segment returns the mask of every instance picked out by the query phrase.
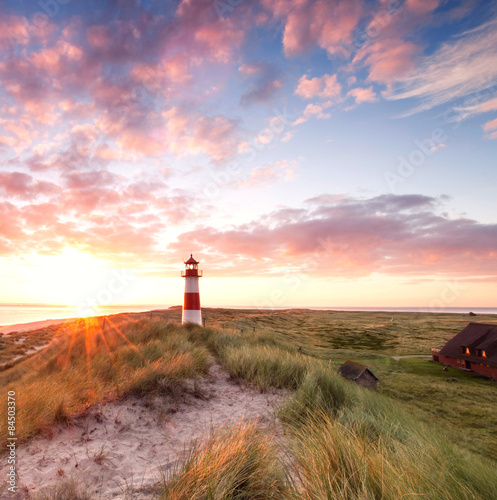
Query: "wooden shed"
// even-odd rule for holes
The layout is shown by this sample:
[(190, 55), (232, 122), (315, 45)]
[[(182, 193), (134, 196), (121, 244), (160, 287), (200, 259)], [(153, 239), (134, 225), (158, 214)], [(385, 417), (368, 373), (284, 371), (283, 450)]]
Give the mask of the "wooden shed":
[(338, 369), (338, 373), (345, 378), (355, 382), (359, 385), (370, 389), (377, 390), (377, 382), (381, 380), (366, 366), (355, 362), (347, 361)]

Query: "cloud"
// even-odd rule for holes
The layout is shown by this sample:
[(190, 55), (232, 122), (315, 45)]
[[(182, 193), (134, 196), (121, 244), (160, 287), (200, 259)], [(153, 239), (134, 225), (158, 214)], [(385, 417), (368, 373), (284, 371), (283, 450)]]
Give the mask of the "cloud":
[(415, 69), (414, 56), (419, 52), (419, 48), (414, 43), (405, 41), (400, 38), (383, 38), (365, 46), (359, 50), (352, 63), (356, 64), (362, 61), (369, 69), (368, 81), (372, 81), (387, 84), (394, 82), (411, 73)]
[(488, 97), (484, 92), (488, 89), (494, 87), (497, 81), (497, 66), (494, 62), (497, 58), (497, 19), (494, 18), (475, 29), (464, 33), (454, 40), (448, 41), (432, 54), (424, 57), (414, 71), (408, 75), (401, 78), (386, 97), (390, 99), (397, 100), (416, 98), (422, 102), (402, 115), (407, 116), (468, 96), (478, 97), (482, 92)]
[(237, 122), (221, 115), (209, 116), (202, 116), (197, 113), (190, 113), (179, 107), (175, 107), (163, 113), (167, 123), (165, 138), (169, 141), (171, 151), (175, 154), (180, 155), (188, 154), (193, 155), (204, 154), (217, 162), (224, 160), (234, 154), (238, 149), (237, 130)]
[(237, 183), (235, 187), (242, 188), (250, 188), (255, 187), (260, 188), (281, 181), (289, 181), (294, 178), (297, 165), (296, 161), (283, 160), (269, 163), (255, 167), (247, 178)]
[(281, 72), (276, 68), (274, 64), (264, 63), (253, 63), (240, 66), (239, 71), (247, 77), (252, 77), (254, 80), (250, 86), (248, 91), (243, 94), (240, 99), (241, 104), (245, 106), (257, 103), (266, 102), (270, 101), (283, 86), (283, 81)]
[(327, 51), (330, 55), (343, 52), (343, 44), (352, 42), (353, 33), (361, 17), (363, 10), (363, 2), (358, 0), (262, 0), (262, 4), (276, 18), (284, 22), (283, 45), (286, 54), (290, 56), (300, 53), (316, 45)]
[(14, 196), (21, 197), (25, 199), (30, 199), (42, 195), (50, 195), (58, 192), (60, 189), (57, 185), (51, 182), (40, 180), (34, 180), (32, 176), (22, 172), (0, 172), (0, 192), (7, 196)]
[[(297, 266), (315, 276), (355, 276), (381, 273), (402, 275), (451, 277), (490, 276), (497, 280), (496, 258), (497, 224), (482, 224), (470, 219), (452, 219), (436, 213), (446, 200), (420, 195), (386, 195), (365, 199), (357, 199), (343, 196), (322, 196), (308, 201), (308, 207), (304, 209), (279, 209), (247, 224), (224, 229), (204, 227), (182, 234), (175, 243), (170, 245), (172, 250), (194, 244), (212, 256), (230, 255), (235, 265), (243, 262), (248, 272), (269, 273), (278, 265)], [(224, 273), (221, 263), (217, 272)]]
[(495, 119), (485, 123), (482, 128), (486, 133), (486, 137), (489, 139), (497, 139), (497, 119)]
[(318, 119), (329, 119), (331, 116), (331, 114), (325, 111), (333, 105), (333, 101), (328, 101), (323, 103), (316, 103), (308, 104), (305, 109), (303, 115), (295, 120), (295, 121), (291, 124), (295, 126), (306, 122), (310, 118), (314, 117)]
[(417, 14), (426, 14), (436, 9), (440, 5), (440, 0), (406, 0), (406, 6), (408, 10)]
[(358, 87), (350, 90), (347, 94), (347, 97), (351, 97), (354, 98), (356, 104), (360, 104), (366, 102), (375, 102), (377, 99), (375, 92), (373, 90), (372, 86), (366, 88), (362, 88)]
[(295, 133), (291, 131), (289, 131), (285, 133), (281, 139), (281, 142), (285, 142), (285, 143), (290, 141), (295, 135)]
[(497, 119), (495, 119), (493, 120), (488, 122), (483, 125), (483, 130), (487, 132), (490, 131), (497, 129)]
[(337, 80), (337, 75), (325, 75), (320, 78), (316, 77), (311, 79), (307, 79), (307, 75), (303, 75), (300, 79), (295, 93), (296, 94), (305, 99), (311, 99), (317, 97), (325, 99), (338, 99), (340, 96), (342, 88), (341, 84)]

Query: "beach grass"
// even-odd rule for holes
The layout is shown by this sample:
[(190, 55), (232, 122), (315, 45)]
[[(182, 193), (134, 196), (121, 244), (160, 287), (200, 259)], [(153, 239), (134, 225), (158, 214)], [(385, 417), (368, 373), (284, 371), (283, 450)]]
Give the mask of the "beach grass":
[[(54, 425), (69, 423), (72, 417), (97, 403), (131, 395), (140, 396), (155, 394), (178, 396), (182, 389), (182, 380), (197, 378), (205, 374), (211, 364), (211, 356), (207, 348), (190, 342), (181, 327), (156, 321), (143, 320), (122, 322), (118, 324), (104, 323), (101, 318), (84, 320), (68, 335), (44, 351), (0, 373), (0, 385), (7, 391), (13, 391), (16, 395), (16, 436), (19, 442), (49, 429)], [(6, 419), (2, 419), (0, 426), (0, 440), (4, 443), (6, 438), (5, 425)], [(6, 401), (1, 401), (2, 412), (6, 412)]]
[(273, 438), (259, 429), (256, 422), (244, 422), (234, 426), (222, 427), (214, 431), (208, 439), (195, 442), (190, 446), (187, 456), (180, 466), (166, 477), (161, 499), (174, 500), (235, 499), (242, 500), (291, 499), (293, 490), (285, 467), (279, 456), (279, 449)]

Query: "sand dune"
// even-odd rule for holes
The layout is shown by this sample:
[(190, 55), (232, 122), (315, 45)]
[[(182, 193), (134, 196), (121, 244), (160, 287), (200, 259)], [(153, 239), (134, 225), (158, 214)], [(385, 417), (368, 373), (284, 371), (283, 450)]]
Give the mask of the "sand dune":
[[(274, 390), (263, 394), (257, 389), (243, 385), (230, 379), (226, 371), (218, 365), (214, 365), (200, 385), (205, 399), (195, 397), (191, 381), (190, 389), (179, 403), (158, 398), (151, 407), (141, 399), (132, 399), (95, 406), (84, 415), (76, 418), (70, 426), (55, 428), (51, 437), (37, 437), (18, 449), (19, 465), (19, 485), (32, 493), (63, 479), (73, 477), (88, 485), (97, 498), (121, 499), (128, 498), (141, 499), (150, 498), (150, 489), (161, 478), (161, 474), (175, 465), (192, 439), (196, 437), (207, 437), (211, 429), (231, 422), (236, 423), (243, 419), (259, 419), (260, 425), (279, 433), (273, 409), (286, 398), (286, 392)], [(6, 471), (2, 466), (0, 474), (3, 478)]]

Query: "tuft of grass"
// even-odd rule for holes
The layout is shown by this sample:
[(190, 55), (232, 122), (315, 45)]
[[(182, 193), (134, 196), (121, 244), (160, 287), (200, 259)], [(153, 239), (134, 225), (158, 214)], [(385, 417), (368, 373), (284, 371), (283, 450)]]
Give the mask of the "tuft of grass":
[(95, 497), (88, 488), (81, 484), (73, 478), (58, 481), (53, 485), (47, 488), (40, 490), (33, 498), (33, 500), (94, 500)]
[(354, 385), (348, 383), (327, 367), (321, 363), (317, 363), (314, 367), (306, 372), (302, 382), (293, 396), (286, 401), (280, 410), (280, 418), (285, 422), (291, 423), (303, 422), (309, 415), (313, 415), (317, 412), (323, 412), (335, 415), (343, 408), (351, 403), (358, 394), (358, 388)]
[[(428, 432), (412, 431), (404, 443), (386, 432), (374, 439), (360, 428), (343, 423), (329, 415), (320, 414), (309, 420), (302, 426), (293, 428), (291, 442), (296, 464), (295, 471), (300, 485), (299, 498), (306, 500), (317, 500), (333, 498), (338, 500), (375, 499), (396, 500), (400, 498), (425, 498), (445, 500), (480, 500), (496, 498), (497, 479), (492, 464), (457, 449), (441, 437)], [(413, 420), (414, 428), (418, 427)]]
[(284, 500), (292, 498), (292, 490), (283, 465), (278, 457), (278, 448), (271, 437), (262, 433), (257, 427), (256, 422), (245, 422), (233, 427), (220, 428), (207, 441), (193, 443), (183, 464), (167, 480), (161, 498), (171, 500), (235, 499), (240, 500), (260, 500), (272, 498)]
[(300, 386), (311, 364), (310, 358), (297, 354), (292, 354), (275, 347), (246, 345), (242, 347), (228, 347), (223, 350), (221, 360), (232, 377), (245, 379), (264, 391), (271, 387), (295, 390)]

